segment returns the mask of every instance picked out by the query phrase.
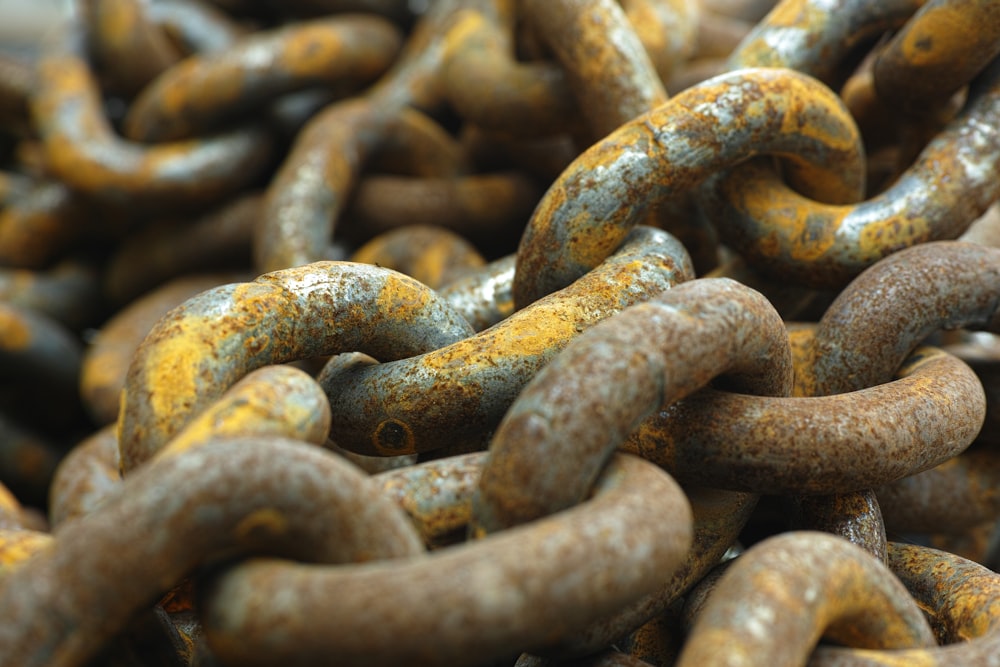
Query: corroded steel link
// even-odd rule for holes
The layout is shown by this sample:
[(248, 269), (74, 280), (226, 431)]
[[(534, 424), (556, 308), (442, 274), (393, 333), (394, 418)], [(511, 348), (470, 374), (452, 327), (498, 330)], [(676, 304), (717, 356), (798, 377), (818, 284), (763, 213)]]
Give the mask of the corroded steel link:
[[(693, 545), (687, 557), (663, 587), (616, 612), (611, 618), (601, 620), (560, 643), (547, 647), (546, 655), (563, 657), (589, 654), (616, 641), (636, 627), (666, 609), (717, 563), (735, 541), (748, 520), (757, 502), (756, 495), (699, 488), (685, 488), (693, 517)], [(403, 506), (428, 543), (434, 544), (448, 538), (454, 539), (456, 531), (466, 529), (472, 517), (472, 499), (485, 462), (486, 452), (471, 454), (426, 462), (420, 465), (379, 474), (375, 479), (381, 483), (383, 490)]]
[(0, 301), (47, 315), (71, 329), (79, 329), (98, 320), (102, 306), (97, 270), (94, 265), (76, 260), (66, 260), (43, 271), (31, 271), (19, 269), (0, 268)]
[(887, 541), (885, 525), (874, 490), (868, 489), (858, 492), (817, 496), (800, 496), (789, 499), (790, 507), (789, 525), (792, 530), (818, 530), (838, 536), (862, 548), (882, 563), (887, 562)]
[(900, 579), (926, 612), (941, 644), (965, 641), (1000, 630), (1000, 575), (978, 564), (946, 552), (917, 545), (895, 542), (889, 544), (889, 567)]
[(252, 260), (251, 244), (262, 196), (258, 193), (249, 193), (240, 196), (187, 222), (176, 219), (159, 221), (130, 234), (122, 241), (105, 266), (103, 286), (105, 295), (114, 303), (123, 304), (179, 276), (201, 272), (217, 272), (227, 268), (242, 269), (249, 273)]
[(808, 667), (898, 667), (909, 666), (932, 667), (951, 665), (989, 665), (995, 663), (1000, 649), (1000, 576), (981, 565), (948, 553), (911, 544), (889, 543), (889, 566), (928, 615), (942, 645), (928, 649), (875, 651), (829, 647), (819, 647), (810, 658)]
[(702, 204), (728, 244), (761, 269), (817, 287), (840, 287), (872, 264), (895, 251), (924, 242), (957, 237), (1000, 196), (1000, 184), (994, 175), (1000, 164), (1000, 138), (995, 130), (1000, 123), (1000, 62), (986, 76), (964, 110), (922, 150), (914, 163), (887, 190), (859, 204), (836, 206), (814, 202), (786, 187), (772, 167), (758, 163), (743, 164), (730, 174), (709, 180)]
[(88, 42), (93, 52), (96, 66), (110, 81), (111, 87), (129, 97), (133, 96), (163, 72), (180, 60), (182, 56), (166, 34), (151, 20), (147, 3), (137, 0), (82, 0), (82, 7), (88, 22)]
[(828, 395), (870, 387), (890, 379), (913, 348), (929, 335), (941, 328), (971, 327), (991, 331), (1000, 329), (1000, 250), (956, 241), (939, 241), (902, 250), (878, 262), (855, 279), (843, 290), (818, 323), (813, 340), (813, 362), (797, 377), (798, 395)]
[(95, 212), (93, 206), (85, 199), (60, 182), (45, 179), (35, 182), (26, 193), (6, 203), (0, 210), (0, 266), (30, 269), (43, 268), (71, 246), (81, 235), (91, 217)]
[(124, 124), (125, 135), (136, 141), (171, 141), (203, 134), (282, 95), (318, 85), (334, 86), (343, 93), (355, 92), (385, 72), (396, 56), (402, 41), (399, 28), (377, 16), (347, 15), (297, 23), (275, 29), (251, 33), (222, 52), (192, 56), (166, 71), (142, 91), (130, 108)]
[[(729, 279), (702, 279), (682, 284), (611, 317), (574, 339), (526, 385), (504, 417), (490, 443), (490, 455), (474, 501), (473, 531), (494, 532), (570, 507), (585, 498), (606, 460), (640, 422), (663, 405), (669, 405), (708, 384), (721, 374), (739, 391), (781, 396), (790, 394), (792, 386), (792, 359), (786, 329), (779, 315), (761, 295)], [(560, 461), (555, 470), (550, 461)]]
[(688, 59), (696, 49), (699, 25), (703, 19), (699, 0), (622, 0), (621, 4), (629, 21), (648, 55), (661, 81), (668, 81), (678, 65)]
[(874, 82), (880, 96), (887, 104), (912, 112), (921, 113), (929, 106), (940, 104), (969, 82), (1000, 53), (1000, 6), (989, 0), (930, 0), (900, 29), (880, 52), (874, 64)]
[(81, 20), (75, 15), (67, 18), (62, 40), (46, 49), (38, 62), (36, 87), (31, 102), (34, 123), (43, 142), (47, 165), (55, 175), (77, 190), (109, 201), (148, 202), (171, 204), (216, 200), (241, 188), (259, 176), (270, 158), (272, 141), (267, 132), (257, 126), (246, 126), (194, 140), (147, 146), (125, 141), (115, 134), (105, 114), (94, 74), (83, 56)]
[(485, 265), (482, 270), (469, 274), (442, 287), (438, 291), (449, 303), (466, 318), (478, 333), (510, 316), (514, 311), (512, 288), (516, 257), (512, 254)]
[[(329, 408), (325, 395), (313, 379), (302, 371), (286, 366), (269, 366), (251, 372), (231, 387), (213, 404), (187, 424), (165, 447), (159, 455), (174, 454), (219, 438), (232, 437), (280, 437), (321, 445), (325, 444), (329, 428)], [(102, 429), (73, 449), (60, 465), (52, 482), (50, 497), (50, 513), (53, 525), (90, 512), (100, 501), (120, 484), (118, 441), (114, 425)]]
[(515, 19), (511, 0), (478, 0), (459, 11), (448, 38), (454, 43), (441, 70), (442, 84), (445, 88), (448, 101), (466, 121), (489, 131), (517, 137), (549, 136), (565, 130), (579, 114), (565, 74), (558, 64), (544, 61), (522, 62), (516, 58), (512, 32)]
[(451, 44), (447, 38), (448, 28), (457, 10), (457, 0), (439, 0), (418, 22), (395, 64), (365, 96), (333, 104), (314, 116), (298, 134), (294, 146), (270, 184), (254, 241), (255, 264), (260, 271), (280, 270), (327, 258), (331, 235), (350, 190), (365, 161), (379, 146), (391, 125), (407, 106), (429, 109), (440, 106), (443, 98), (438, 72)]
[(186, 54), (199, 53), (211, 53), (223, 51), (239, 38), (246, 34), (247, 30), (222, 11), (206, 3), (196, 0), (162, 0), (150, 4), (147, 8), (150, 19), (156, 23), (172, 42)]
[(161, 451), (159, 456), (172, 456), (191, 448), (205, 445), (217, 439), (241, 437), (259, 437), (284, 438), (319, 445), (325, 444), (329, 430), (330, 414), (325, 394), (313, 378), (303, 371), (289, 366), (278, 365), (261, 368), (251, 372), (231, 387), (215, 402), (189, 422)]
[(410, 225), (439, 225), (459, 233), (486, 248), (506, 238), (515, 241), (543, 193), (535, 180), (518, 171), (503, 172), (475, 174), (454, 178), (418, 178), (389, 175), (370, 175), (360, 181), (344, 216), (353, 223), (344, 232), (350, 236), (351, 228), (369, 235)]
[(887, 528), (896, 532), (956, 534), (1000, 517), (1000, 496), (997, 491), (1000, 480), (1000, 456), (993, 446), (969, 451), (930, 470), (897, 481), (877, 490)]
[(473, 333), (468, 323), (427, 286), (397, 272), (361, 264), (344, 262), (323, 262), (263, 275), (253, 282), (224, 285), (195, 296), (160, 319), (137, 351), (127, 375), (119, 418), (119, 434), (123, 471), (127, 472), (159, 451), (186, 423), (241, 377), (261, 366), (343, 352), (360, 351), (386, 362), (422, 354), (465, 339)]
[(80, 373), (80, 395), (91, 419), (98, 425), (113, 423), (118, 417), (120, 392), (125, 385), (129, 365), (136, 351), (150, 330), (167, 312), (200, 293), (237, 279), (235, 275), (218, 275), (189, 276), (172, 281), (123, 308), (103, 324), (84, 353)]
[(466, 529), (471, 517), (471, 499), (479, 479), (486, 456), (485, 451), (429, 461), (419, 464), (380, 473), (372, 477), (385, 494), (391, 498), (405, 510), (428, 545), (433, 545)]
[(815, 79), (784, 69), (749, 69), (724, 75), (682, 92), (667, 103), (621, 127), (578, 157), (543, 196), (520, 241), (514, 287), (515, 303), (520, 308), (587, 272), (607, 256), (649, 207), (687, 192), (718, 170), (762, 153), (785, 156), (798, 188), (831, 201), (855, 201), (863, 191), (863, 153), (853, 120), (835, 95)]
[(352, 562), (419, 554), (423, 551), (419, 538), (400, 509), (378, 490), (367, 475), (339, 458), (310, 445), (279, 438), (218, 440), (210, 445), (156, 461), (124, 481), (120, 491), (106, 498), (99, 510), (64, 524), (50, 548), (34, 555), (0, 581), (0, 609), (9, 622), (0, 627), (0, 660), (4, 664), (60, 666), (82, 664), (122, 628), (133, 614), (206, 561), (224, 554), (269, 554), (320, 562)]
[[(691, 543), (691, 511), (681, 489), (655, 465), (620, 454), (609, 463), (590, 500), (557, 515), (479, 540), (406, 560), (325, 568), (259, 559), (218, 573), (203, 588), (202, 616), (209, 645), (222, 662), (245, 665), (308, 665), (335, 655), (342, 665), (389, 665), (407, 663), (430, 665), (475, 665), (521, 651), (529, 651), (557, 641), (653, 589), (685, 558)], [(286, 612), (269, 602), (282, 594), (295, 600), (295, 617), (325, 619), (323, 624), (289, 626)], [(420, 614), (401, 614), (399, 610), (420, 608)], [(240, 612), (251, 607), (258, 612), (251, 615)]]
[(48, 518), (53, 529), (70, 520), (93, 512), (107, 497), (116, 492), (122, 482), (119, 471), (118, 454), (118, 444), (114, 424), (102, 428), (76, 445), (59, 463), (52, 478), (48, 496), (49, 505)]
[(545, 649), (546, 655), (569, 657), (590, 654), (612, 644), (621, 645), (622, 638), (643, 624), (662, 614), (675, 603), (713, 568), (733, 545), (750, 518), (758, 499), (757, 495), (686, 486), (685, 491), (692, 508), (694, 527), (692, 547), (683, 563), (674, 570), (668, 581), (655, 591), (622, 608), (612, 616), (595, 623), (568, 639)]
[(634, 229), (620, 250), (583, 278), (473, 337), (414, 358), (362, 368), (326, 378), (323, 384), (333, 411), (332, 439), (343, 448), (371, 455), (392, 455), (428, 451), (454, 445), (485, 445), (488, 438), (526, 383), (582, 330), (611, 315), (693, 277), (693, 269), (685, 250), (677, 240), (660, 230), (642, 227)]
[(63, 452), (46, 438), (12, 421), (7, 414), (0, 412), (0, 477), (21, 502), (39, 507), (44, 506), (53, 475)]
[(941, 350), (924, 347), (910, 355), (899, 370), (895, 380), (856, 391), (827, 396), (778, 398), (731, 393), (712, 389), (703, 390), (647, 419), (628, 437), (623, 449), (657, 463), (682, 482), (766, 494), (834, 494), (880, 486), (935, 466), (962, 452), (976, 438), (985, 417), (986, 405), (982, 385), (973, 370), (961, 360)]
[(548, 44), (565, 70), (592, 139), (604, 137), (623, 124), (665, 102), (667, 94), (652, 62), (623, 8), (614, 0), (522, 0), (521, 7), (525, 19)]
[(442, 227), (435, 227), (414, 223), (377, 236), (354, 252), (350, 261), (372, 264), (404, 273), (432, 288), (437, 289), (483, 266), (485, 261), (480, 253), (464, 238)]
[(297, 136), (294, 146), (269, 185), (253, 240), (255, 264), (260, 271), (273, 271), (302, 265), (328, 257), (333, 232), (352, 185), (359, 177), (363, 162), (375, 150), (381, 133), (378, 126), (389, 123), (378, 119), (378, 111), (371, 101), (360, 97), (329, 106), (312, 118)]
[(782, 0), (761, 20), (730, 55), (727, 66), (731, 69), (750, 67), (785, 67), (809, 73), (828, 84), (837, 87), (844, 82), (857, 64), (856, 60), (847, 60), (842, 56), (861, 53), (885, 34), (903, 25), (928, 0), (884, 0), (876, 3), (865, 0)]
[(699, 614), (677, 663), (678, 667), (731, 664), (752, 665), (803, 665), (821, 636), (848, 646), (867, 648), (927, 648), (935, 645), (934, 635), (917, 604), (888, 569), (861, 549), (842, 539), (822, 533), (802, 531), (775, 536), (755, 545), (729, 565)]

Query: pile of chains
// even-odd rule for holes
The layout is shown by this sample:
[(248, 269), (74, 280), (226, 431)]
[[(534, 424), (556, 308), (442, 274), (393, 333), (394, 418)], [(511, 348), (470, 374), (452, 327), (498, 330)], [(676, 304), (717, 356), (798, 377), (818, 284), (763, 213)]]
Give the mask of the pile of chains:
[(0, 666), (470, 665), (760, 665), (862, 666), (1000, 665), (1000, 254), (1000, 3), (986, 0), (315, 0), (77, 0), (31, 54), (0, 57), (0, 608)]

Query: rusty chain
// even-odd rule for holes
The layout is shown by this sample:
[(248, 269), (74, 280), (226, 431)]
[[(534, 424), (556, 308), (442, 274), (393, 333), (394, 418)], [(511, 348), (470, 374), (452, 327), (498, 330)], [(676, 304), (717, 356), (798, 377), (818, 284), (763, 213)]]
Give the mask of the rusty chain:
[(216, 667), (234, 665), (791, 665), (838, 666), (994, 664), (1000, 651), (1000, 261), (1000, 7), (989, 0), (329, 0), (73, 0), (26, 52), (0, 53), (0, 665)]

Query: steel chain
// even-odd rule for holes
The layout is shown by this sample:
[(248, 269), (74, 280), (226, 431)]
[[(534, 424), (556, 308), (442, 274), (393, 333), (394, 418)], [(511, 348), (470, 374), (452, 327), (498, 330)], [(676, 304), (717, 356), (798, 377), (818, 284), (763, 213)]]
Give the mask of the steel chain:
[(0, 665), (217, 667), (223, 665), (770, 665), (857, 666), (993, 664), (1000, 653), (1000, 381), (1000, 10), (989, 0), (305, 0), (282, 3), (239, 0), (77, 0), (25, 51), (0, 54)]

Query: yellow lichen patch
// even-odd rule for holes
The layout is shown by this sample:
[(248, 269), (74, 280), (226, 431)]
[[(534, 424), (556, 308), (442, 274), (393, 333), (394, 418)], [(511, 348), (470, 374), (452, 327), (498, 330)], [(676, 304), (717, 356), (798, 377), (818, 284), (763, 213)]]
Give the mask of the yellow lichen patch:
[[(407, 321), (414, 317), (421, 309), (425, 308), (437, 294), (411, 278), (401, 275), (397, 277), (391, 275), (379, 291), (374, 308), (375, 312), (386, 313), (393, 313), (400, 321)], [(358, 312), (359, 322), (368, 318), (368, 313), (362, 311)]]
[[(853, 151), (859, 159), (863, 158), (859, 134), (854, 119), (835, 93), (817, 82), (811, 80), (807, 86), (805, 80), (795, 77), (788, 77), (773, 83), (774, 90), (770, 94), (784, 96), (788, 112), (783, 114), (781, 132), (798, 135), (809, 138), (839, 151)], [(807, 109), (821, 106), (834, 119), (834, 123), (815, 123), (807, 122), (808, 115), (803, 112)], [(853, 128), (849, 134), (837, 134), (829, 132), (830, 128)]]
[(931, 240), (931, 223), (925, 218), (906, 218), (902, 215), (889, 215), (881, 220), (867, 224), (860, 231), (857, 244), (861, 257), (872, 264), (895, 250)]
[(25, 530), (0, 530), (0, 581), (15, 567), (37, 553), (47, 548), (53, 544), (53, 537), (47, 533)]
[(969, 42), (969, 35), (974, 35), (979, 28), (975, 23), (978, 15), (974, 12), (969, 12), (959, 3), (942, 3), (937, 6), (928, 8), (921, 20), (913, 29), (907, 31), (904, 39), (900, 45), (905, 58), (911, 66), (916, 67), (940, 65), (965, 51)]
[(234, 386), (215, 403), (186, 425), (167, 445), (160, 455), (172, 455), (221, 437), (254, 436), (285, 437), (319, 445), (325, 442), (330, 426), (329, 406), (321, 389), (307, 374), (290, 367), (276, 366), (265, 368), (250, 374)]
[[(205, 359), (213, 354), (214, 347), (212, 339), (199, 336), (182, 335), (166, 337), (145, 348), (143, 358), (143, 389), (148, 397), (149, 405), (156, 417), (156, 423), (149, 426), (164, 430), (175, 421), (177, 415), (186, 413), (189, 406), (195, 402), (199, 391), (198, 371)], [(210, 328), (210, 324), (199, 317), (201, 321), (185, 322), (191, 329)]]

